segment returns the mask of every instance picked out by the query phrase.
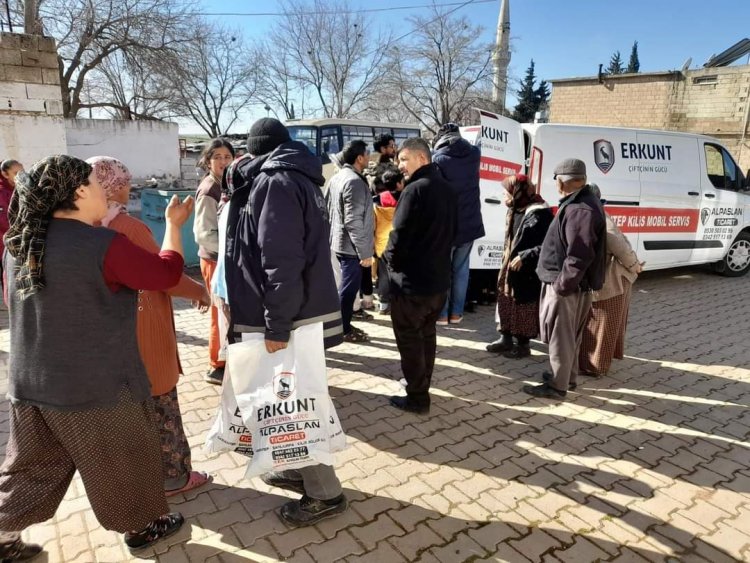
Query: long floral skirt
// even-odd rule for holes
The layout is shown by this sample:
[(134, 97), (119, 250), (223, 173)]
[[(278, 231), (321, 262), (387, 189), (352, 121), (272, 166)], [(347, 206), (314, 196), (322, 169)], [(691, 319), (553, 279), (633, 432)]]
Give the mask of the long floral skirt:
[(192, 469), (191, 462), (191, 451), (184, 431), (176, 387), (169, 392), (154, 398), (156, 424), (158, 429), (164, 470), (164, 486), (166, 490), (178, 489), (185, 485)]
[(498, 316), (500, 321), (498, 329), (502, 332), (510, 332), (513, 336), (525, 338), (536, 338), (539, 333), (539, 306), (538, 301), (530, 303), (519, 304), (511, 297), (504, 294), (504, 287), (507, 274), (507, 270), (501, 270), (498, 280), (497, 289), (497, 308)]
[(621, 359), (624, 354), (624, 345), (632, 286), (627, 280), (623, 280), (625, 287), (625, 293), (609, 299), (592, 303), (591, 313), (583, 337), (579, 354), (579, 370), (593, 375), (603, 376), (609, 371), (613, 358)]

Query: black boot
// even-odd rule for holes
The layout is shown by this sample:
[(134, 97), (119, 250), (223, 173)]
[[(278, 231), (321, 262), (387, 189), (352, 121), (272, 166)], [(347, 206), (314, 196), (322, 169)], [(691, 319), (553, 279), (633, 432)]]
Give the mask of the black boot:
[(501, 336), (498, 340), (494, 341), (486, 346), (486, 351), (493, 353), (497, 353), (499, 354), (507, 351), (513, 349), (513, 340), (511, 332), (502, 332)]
[(329, 500), (321, 500), (312, 498), (305, 495), (299, 500), (286, 503), (281, 509), (280, 514), (282, 519), (288, 524), (292, 526), (297, 527), (313, 525), (322, 520), (344, 512), (348, 507), (348, 502), (344, 494), (339, 495), (339, 496)]
[(517, 343), (511, 350), (507, 351), (502, 355), (507, 358), (513, 359), (517, 359), (524, 358), (530, 356), (530, 339), (525, 337), (516, 337)]

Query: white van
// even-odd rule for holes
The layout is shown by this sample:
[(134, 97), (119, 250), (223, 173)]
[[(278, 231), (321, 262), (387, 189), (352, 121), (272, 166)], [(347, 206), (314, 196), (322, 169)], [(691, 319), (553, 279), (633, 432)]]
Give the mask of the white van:
[(480, 184), (482, 211), (487, 236), (475, 242), (470, 267), (478, 269), (500, 268), (506, 211), (501, 180), (510, 175), (525, 172), (551, 207), (555, 208), (560, 198), (552, 173), (555, 164), (566, 158), (578, 158), (586, 163), (589, 182), (598, 185), (606, 202), (605, 209), (627, 236), (648, 270), (715, 262), (716, 270), (727, 276), (743, 276), (750, 267), (750, 186), (729, 153), (716, 139), (701, 135), (650, 130), (553, 124), (522, 124), (490, 112), (480, 111), (481, 126), (461, 128), (463, 137), (481, 146)]

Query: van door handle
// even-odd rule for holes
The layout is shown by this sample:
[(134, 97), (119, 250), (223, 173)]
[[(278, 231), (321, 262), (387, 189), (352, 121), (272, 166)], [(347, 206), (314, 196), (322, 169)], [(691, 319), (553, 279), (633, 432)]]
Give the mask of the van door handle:
[(485, 198), (485, 202), (489, 204), (497, 205), (502, 204), (502, 201), (498, 199), (490, 198)]
[(704, 194), (706, 198), (715, 198), (715, 194), (711, 193), (708, 193)]
[(690, 191), (689, 190), (688, 195), (694, 196), (698, 196), (701, 194), (698, 192)]

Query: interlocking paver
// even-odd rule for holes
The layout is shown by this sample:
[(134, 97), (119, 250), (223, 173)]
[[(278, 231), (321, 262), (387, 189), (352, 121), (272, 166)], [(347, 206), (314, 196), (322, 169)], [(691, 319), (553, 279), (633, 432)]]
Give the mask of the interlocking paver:
[[(331, 561), (528, 561), (733, 561), (750, 559), (747, 522), (750, 517), (750, 368), (750, 351), (744, 339), (750, 328), (750, 303), (738, 297), (750, 290), (750, 277), (727, 281), (700, 268), (648, 273), (635, 285), (625, 359), (614, 363), (608, 378), (583, 380), (567, 402), (555, 404), (528, 397), (519, 391), (522, 381), (536, 381), (547, 366), (544, 347), (534, 342), (531, 358), (512, 362), (486, 352), (483, 345), (496, 337), (491, 307), (467, 315), (462, 326), (439, 328), (432, 412), (420, 417), (395, 410), (387, 404), (387, 396), (401, 392), (399, 360), (388, 318), (377, 317), (366, 325), (374, 345), (342, 345), (329, 354), (329, 383), (350, 447), (338, 456), (339, 473), (352, 507), (349, 512), (308, 529), (290, 529), (277, 518), (278, 507), (295, 495), (244, 478), (246, 458), (228, 453), (206, 455), (201, 446), (219, 405), (219, 389), (205, 384), (207, 318), (176, 301), (176, 323), (185, 373), (178, 387), (195, 468), (213, 473), (213, 485), (169, 500), (189, 521), (183, 530), (144, 555), (161, 563), (242, 563), (258, 561), (326, 562)], [(49, 561), (131, 561), (118, 535), (98, 526), (77, 475), (54, 519), (26, 530), (24, 538), (44, 544)], [(7, 366), (8, 334), (6, 318), (0, 318), (0, 367)], [(0, 403), (0, 445), (8, 441), (8, 401)]]

